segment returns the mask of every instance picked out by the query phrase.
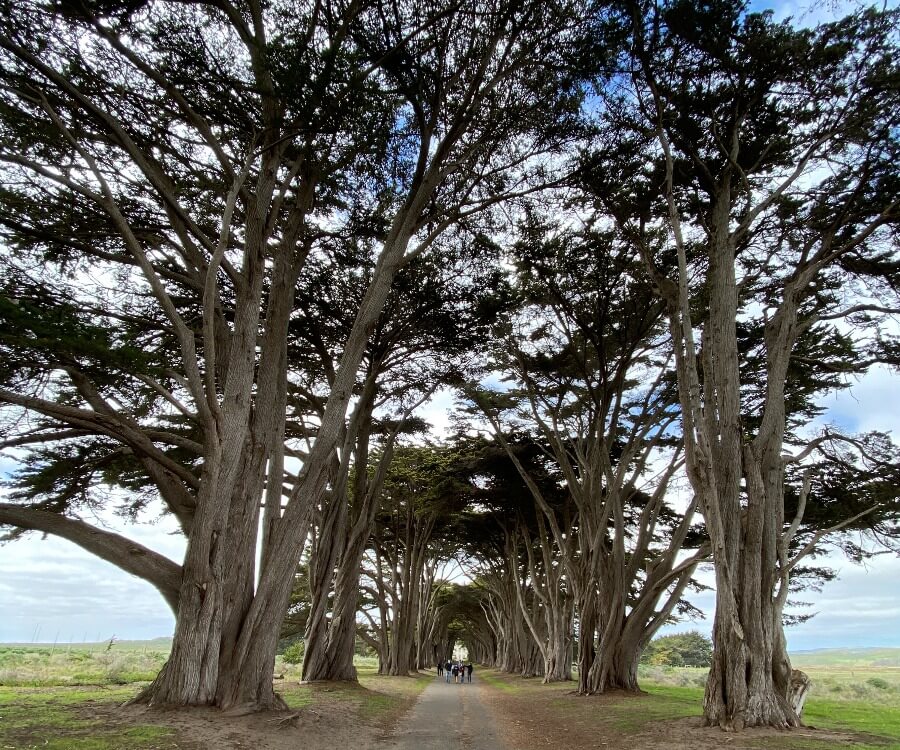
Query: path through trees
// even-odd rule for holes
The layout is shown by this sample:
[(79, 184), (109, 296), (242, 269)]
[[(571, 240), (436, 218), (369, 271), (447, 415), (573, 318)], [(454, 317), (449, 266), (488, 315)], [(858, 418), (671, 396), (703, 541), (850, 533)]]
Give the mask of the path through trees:
[(472, 747), (481, 750), (507, 750), (508, 746), (502, 741), (498, 723), (484, 699), (484, 690), (475, 673), (472, 683), (460, 684), (448, 683), (441, 677), (437, 677), (424, 691), (413, 708), (404, 718), (387, 743), (399, 750), (453, 750)]

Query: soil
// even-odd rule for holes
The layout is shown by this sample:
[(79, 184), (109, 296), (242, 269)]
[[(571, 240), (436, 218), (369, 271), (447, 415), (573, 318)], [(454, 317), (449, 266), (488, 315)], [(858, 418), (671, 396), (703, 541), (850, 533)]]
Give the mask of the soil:
[(526, 680), (513, 676), (497, 674), (495, 679), (504, 689), (493, 688), (488, 695), (488, 701), (494, 715), (498, 717), (501, 733), (510, 748), (516, 750), (537, 750), (552, 747), (580, 750), (601, 748), (637, 750), (754, 750), (774, 748), (826, 747), (832, 743), (836, 750), (867, 740), (852, 734), (806, 728), (789, 731), (770, 729), (748, 729), (740, 733), (726, 733), (717, 728), (703, 727), (699, 716), (653, 719), (653, 696), (615, 691), (606, 694), (586, 697), (575, 694), (571, 685), (543, 685), (536, 679)]
[(384, 740), (386, 728), (377, 722), (364, 723), (354, 719), (345, 700), (328, 701), (325, 686), (317, 697), (315, 705), (292, 710), (232, 716), (212, 708), (167, 709), (133, 705), (119, 706), (104, 704), (82, 710), (83, 718), (99, 719), (107, 726), (158, 725), (175, 729), (175, 736), (165, 743), (165, 747), (180, 750), (297, 750), (300, 746), (307, 750), (338, 750), (350, 748), (373, 749)]

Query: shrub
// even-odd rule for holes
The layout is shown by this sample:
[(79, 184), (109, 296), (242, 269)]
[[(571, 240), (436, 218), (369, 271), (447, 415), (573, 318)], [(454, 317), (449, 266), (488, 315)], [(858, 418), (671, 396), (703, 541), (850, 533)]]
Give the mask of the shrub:
[(646, 664), (657, 665), (703, 667), (709, 667), (711, 663), (712, 643), (708, 637), (696, 631), (692, 631), (660, 637), (653, 640), (642, 653), (641, 661)]
[(289, 664), (300, 664), (303, 660), (305, 647), (303, 641), (296, 641), (285, 649), (282, 659)]
[(876, 677), (872, 677), (867, 680), (866, 683), (871, 686), (880, 690), (887, 690), (890, 686), (888, 682), (883, 679)]
[(684, 661), (680, 652), (672, 648), (662, 647), (657, 649), (650, 655), (649, 664), (656, 666), (666, 666), (671, 667), (684, 665)]

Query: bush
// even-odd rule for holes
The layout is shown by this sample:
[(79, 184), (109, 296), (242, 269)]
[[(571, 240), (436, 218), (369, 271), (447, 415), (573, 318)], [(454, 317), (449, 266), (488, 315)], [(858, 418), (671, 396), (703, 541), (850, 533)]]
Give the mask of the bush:
[(877, 677), (873, 677), (866, 680), (867, 684), (871, 686), (880, 690), (885, 690), (889, 689), (890, 685), (886, 680)]
[(684, 661), (680, 652), (672, 648), (662, 647), (654, 650), (649, 659), (650, 664), (656, 666), (670, 666), (668, 667), (684, 666)]
[(708, 637), (696, 631), (691, 631), (662, 637), (653, 640), (644, 651), (641, 658), (642, 663), (660, 666), (676, 666), (709, 667), (711, 663), (712, 649), (712, 642)]
[(305, 646), (303, 641), (296, 641), (285, 649), (282, 657), (285, 663), (291, 664), (293, 665), (302, 663), (304, 655)]

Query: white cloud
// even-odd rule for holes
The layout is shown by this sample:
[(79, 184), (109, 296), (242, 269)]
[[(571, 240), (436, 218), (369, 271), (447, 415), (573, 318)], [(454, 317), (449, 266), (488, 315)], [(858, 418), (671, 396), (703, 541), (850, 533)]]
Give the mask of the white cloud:
[[(122, 638), (142, 639), (172, 634), (175, 619), (161, 596), (152, 585), (105, 562), (67, 541), (55, 537), (32, 533), (20, 540), (0, 546), (0, 609), (4, 614), (0, 621), (0, 642), (58, 641), (62, 642), (107, 639), (113, 635)], [(171, 520), (163, 520), (156, 524), (127, 526), (120, 518), (103, 517), (104, 526), (120, 532), (178, 562), (183, 558), (185, 544)]]
[[(799, 614), (817, 613), (805, 623), (787, 628), (786, 635), (790, 651), (846, 647), (900, 647), (900, 591), (894, 582), (900, 580), (900, 557), (885, 555), (875, 558), (863, 566), (852, 564), (842, 557), (821, 557), (816, 560), (817, 564), (838, 570), (838, 579), (824, 585), (823, 592), (799, 592), (795, 598), (814, 603), (810, 608), (795, 608), (792, 613)], [(683, 622), (663, 628), (659, 635), (694, 630), (711, 634), (715, 606), (714, 591), (688, 596), (692, 603), (704, 612), (706, 619)], [(713, 586), (715, 581), (710, 569), (698, 573), (698, 579), (706, 585)]]
[(828, 394), (819, 403), (828, 410), (822, 419), (816, 420), (818, 424), (832, 422), (843, 428), (857, 432), (864, 432), (875, 430), (893, 432), (896, 440), (900, 437), (897, 433), (900, 426), (900, 400), (897, 396), (898, 392), (898, 379), (896, 373), (883, 366), (876, 366), (861, 377), (855, 380), (848, 389)]

